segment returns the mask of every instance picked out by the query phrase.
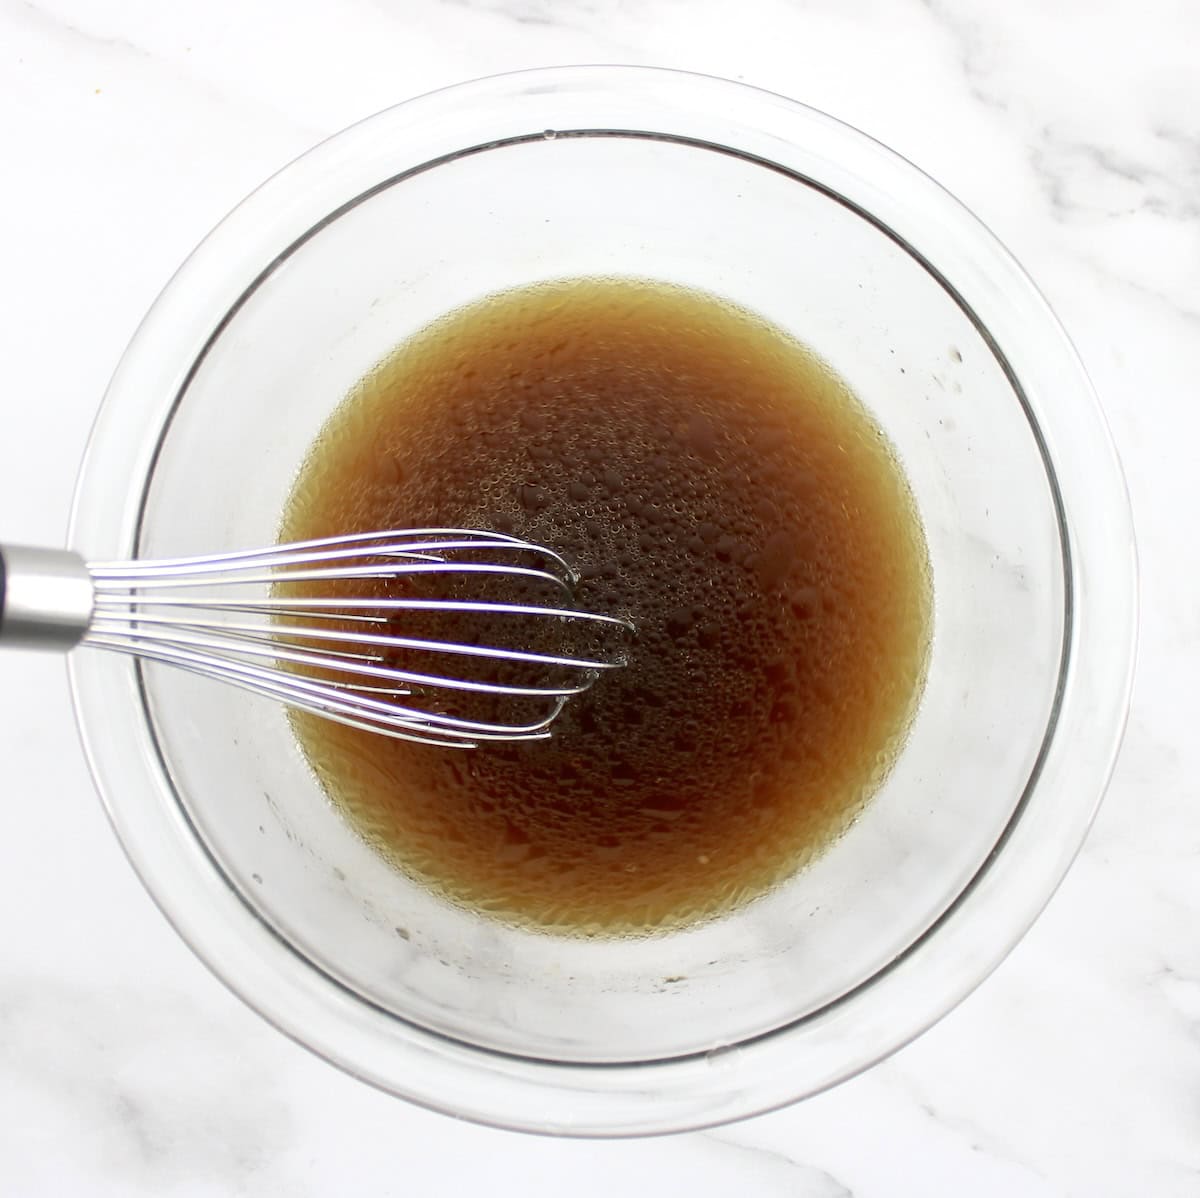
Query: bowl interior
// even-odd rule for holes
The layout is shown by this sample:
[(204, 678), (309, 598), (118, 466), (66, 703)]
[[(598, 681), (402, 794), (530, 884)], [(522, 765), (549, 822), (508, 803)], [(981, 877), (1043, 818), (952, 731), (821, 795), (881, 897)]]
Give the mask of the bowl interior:
[(155, 558), (272, 543), (293, 477), (322, 423), (355, 381), (406, 336), (446, 311), (493, 292), (547, 278), (631, 274), (701, 288), (758, 312), (811, 346), (851, 383), (898, 449), (925, 524), (935, 578), (935, 640), (925, 697), (903, 754), (877, 798), (828, 854), (769, 895), (720, 921), (640, 941), (568, 940), (510, 928), (448, 905), (397, 874), (360, 841), (329, 805), (298, 751), (284, 713), (267, 701), (165, 668), (145, 667), (141, 691), (175, 801), (232, 889), (315, 971), (382, 1012), (473, 1045), (548, 1061), (633, 1062), (708, 1052), (803, 1020), (876, 977), (935, 926), (997, 849), (1032, 782), (1055, 715), (1069, 599), (1056, 493), (1039, 434), (1005, 361), (968, 308), (905, 240), (816, 183), (752, 156), (685, 138), (597, 131), (519, 136), (455, 154), (379, 182), (312, 227), (253, 281), (191, 363), (158, 440), (138, 512), (136, 553)]

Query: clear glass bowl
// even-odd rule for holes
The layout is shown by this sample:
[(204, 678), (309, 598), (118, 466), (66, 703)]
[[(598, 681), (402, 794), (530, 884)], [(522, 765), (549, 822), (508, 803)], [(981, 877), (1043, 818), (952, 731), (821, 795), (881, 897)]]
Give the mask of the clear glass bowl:
[(248, 198), (193, 253), (144, 320), (111, 383), (80, 474), (71, 541), (92, 558), (175, 555), (271, 543), (298, 465), (326, 416), (356, 380), (403, 337), (445, 311), (499, 289), (560, 276), (635, 274), (707, 289), (759, 312), (812, 346), (844, 375), (886, 428), (908, 471), (928, 534), (936, 590), (935, 641), (927, 690), (906, 750), (874, 804), (821, 860), (766, 897), (710, 925), (640, 941), (570, 941), (505, 927), (448, 905), (397, 875), (360, 842), (330, 807), (299, 754), (282, 709), (211, 682), (97, 653), (74, 654), (71, 669), (80, 730), (115, 828), (146, 886), (183, 937), (220, 978), (280, 1029), (353, 1074), (406, 1098), (467, 1118), (514, 1128), (591, 1135), (661, 1132), (717, 1124), (807, 1096), (872, 1064), (944, 1015), (998, 963), (1035, 918), (1079, 848), (1109, 775), (1127, 710), (1136, 622), (1134, 545), (1123, 479), (1089, 383), (1064, 333), (1026, 276), (976, 219), (908, 162), (827, 116), (771, 94), (708, 78), (642, 68), (551, 69), (478, 81), (408, 102), (345, 131), (298, 160)]

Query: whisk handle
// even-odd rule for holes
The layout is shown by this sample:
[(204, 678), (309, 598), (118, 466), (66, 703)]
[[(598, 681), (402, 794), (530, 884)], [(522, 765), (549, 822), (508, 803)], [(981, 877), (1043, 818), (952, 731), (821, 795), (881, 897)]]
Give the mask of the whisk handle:
[(0, 647), (8, 647), (65, 651), (80, 641), (90, 625), (94, 606), (94, 586), (84, 558), (72, 551), (22, 546), (0, 545)]

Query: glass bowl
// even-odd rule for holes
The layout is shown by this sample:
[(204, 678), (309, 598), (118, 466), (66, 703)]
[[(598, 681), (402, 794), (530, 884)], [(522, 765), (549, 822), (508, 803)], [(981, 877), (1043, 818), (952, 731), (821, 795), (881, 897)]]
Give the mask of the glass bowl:
[(281, 708), (213, 682), (99, 653), (75, 653), (70, 666), (79, 725), (104, 803), (133, 864), (174, 927), (218, 976), (277, 1027), (354, 1075), (421, 1104), (485, 1123), (548, 1132), (612, 1136), (715, 1125), (808, 1096), (868, 1066), (930, 1026), (988, 974), (1031, 924), (1078, 850), (1110, 773), (1128, 703), (1136, 619), (1134, 543), (1123, 479), (1090, 385), (1061, 327), (1014, 260), (964, 208), (905, 160), (827, 116), (774, 95), (713, 79), (650, 69), (580, 67), (488, 78), (410, 101), (339, 134), (289, 166), (243, 202), (188, 259), (146, 317), (113, 378), (81, 469), (70, 540), (92, 559), (179, 555), (272, 543), (297, 467), (334, 404), (396, 343), (440, 314), (494, 291), (558, 276), (637, 275), (708, 290), (762, 314), (815, 349), (849, 381), (898, 448), (925, 523), (934, 574), (935, 636), (927, 688), (906, 747), (875, 802), (821, 859), (760, 900), (708, 925), (639, 940), (574, 940), (512, 928), (447, 904), (388, 868), (337, 816), (306, 766)]

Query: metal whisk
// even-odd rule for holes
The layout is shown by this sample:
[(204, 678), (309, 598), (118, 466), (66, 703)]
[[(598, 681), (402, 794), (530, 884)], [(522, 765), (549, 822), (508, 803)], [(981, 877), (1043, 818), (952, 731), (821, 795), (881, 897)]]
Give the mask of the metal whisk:
[[(72, 551), (16, 546), (0, 546), (0, 646), (68, 650), (78, 644), (129, 654), (218, 679), (340, 723), (403, 739), (449, 747), (473, 747), (481, 741), (543, 739), (569, 698), (587, 689), (601, 672), (620, 664), (617, 660), (404, 636), (405, 613), (461, 613), (490, 621), (492, 617), (578, 622), (632, 629), (628, 621), (571, 607), (577, 573), (553, 550), (506, 534), (457, 529), (416, 529), (332, 537), (254, 550), (175, 559), (89, 563)], [(423, 576), (448, 586), (469, 580), (538, 589), (552, 598), (545, 602), (345, 594), (346, 583), (365, 591), (374, 582)], [(447, 713), (440, 698), (455, 692), (503, 699), (504, 715), (493, 722)], [(524, 676), (508, 682), (470, 676), (469, 665), (492, 667), (515, 666)], [(465, 664), (462, 676), (437, 671), (444, 653)], [(510, 710), (518, 701), (534, 703), (534, 712), (516, 718)], [(430, 669), (411, 668), (424, 654)], [(518, 635), (533, 626), (515, 624)]]

